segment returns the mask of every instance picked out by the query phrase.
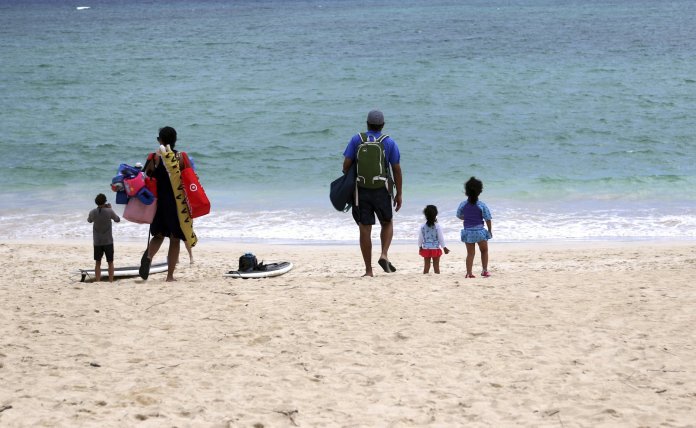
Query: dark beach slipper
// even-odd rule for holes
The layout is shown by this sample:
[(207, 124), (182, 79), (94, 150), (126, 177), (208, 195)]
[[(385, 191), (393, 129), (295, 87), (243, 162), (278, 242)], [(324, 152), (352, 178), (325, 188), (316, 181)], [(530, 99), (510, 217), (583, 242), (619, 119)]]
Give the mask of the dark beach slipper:
[(395, 272), (396, 270), (396, 268), (390, 263), (392, 262), (388, 262), (388, 265), (391, 272)]
[(148, 254), (148, 250), (145, 250), (142, 257), (141, 256), (141, 261), (139, 269), (139, 275), (143, 280), (147, 280), (148, 278), (150, 269), (151, 261), (147, 256)]
[(380, 259), (379, 258), (378, 263), (382, 268), (384, 271), (385, 272), (389, 273), (391, 272), (390, 267), (390, 263), (385, 259)]

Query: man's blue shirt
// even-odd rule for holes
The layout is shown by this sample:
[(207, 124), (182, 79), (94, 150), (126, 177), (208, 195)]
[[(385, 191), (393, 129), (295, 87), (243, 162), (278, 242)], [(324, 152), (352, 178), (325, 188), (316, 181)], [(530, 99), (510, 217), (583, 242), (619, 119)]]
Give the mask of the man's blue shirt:
[[(396, 165), (400, 163), (400, 154), (399, 149), (395, 141), (391, 137), (387, 137), (383, 142), (385, 152), (385, 156), (390, 165)], [(351, 139), (343, 154), (345, 157), (355, 161), (358, 147), (362, 141), (359, 134), (355, 134)], [(368, 131), (365, 133), (369, 136), (373, 136), (376, 140), (383, 134), (380, 132)]]

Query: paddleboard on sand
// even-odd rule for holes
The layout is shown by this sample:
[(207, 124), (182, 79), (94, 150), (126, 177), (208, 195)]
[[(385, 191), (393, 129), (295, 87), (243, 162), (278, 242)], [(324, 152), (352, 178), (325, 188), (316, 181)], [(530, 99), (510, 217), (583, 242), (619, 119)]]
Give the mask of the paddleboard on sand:
[[(131, 277), (139, 275), (139, 266), (129, 266), (127, 267), (119, 267), (114, 269), (114, 277)], [(150, 268), (150, 274), (165, 272), (167, 271), (167, 262), (163, 262), (156, 264), (152, 264)], [(93, 269), (79, 269), (81, 276), (81, 282), (84, 282), (87, 277), (95, 277), (95, 270)], [(108, 280), (108, 267), (102, 266), (102, 279), (107, 278)]]
[(246, 272), (234, 271), (230, 271), (222, 275), (225, 277), (247, 279), (252, 278), (263, 278), (281, 275), (289, 271), (293, 268), (293, 264), (290, 262), (280, 262), (278, 263), (260, 264), (256, 269)]

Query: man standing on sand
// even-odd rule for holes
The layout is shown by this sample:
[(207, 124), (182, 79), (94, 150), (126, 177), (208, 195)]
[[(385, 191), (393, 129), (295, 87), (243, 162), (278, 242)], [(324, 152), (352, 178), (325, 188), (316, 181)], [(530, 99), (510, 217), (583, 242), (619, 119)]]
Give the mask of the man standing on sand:
[[(402, 172), (400, 166), (400, 152), (394, 140), (381, 132), (385, 123), (383, 113), (378, 110), (371, 110), (367, 117), (367, 132), (354, 135), (343, 153), (344, 157), (343, 168), (344, 173), (350, 169), (353, 163), (357, 163), (357, 203), (352, 206), (352, 215), (358, 225), (360, 234), (360, 246), (365, 266), (365, 276), (373, 277), (372, 262), (372, 244), (371, 237), (372, 227), (375, 223), (375, 214), (381, 225), (380, 239), (381, 243), (381, 252), (378, 263), (386, 273), (397, 271), (388, 259), (388, 252), (393, 236), (393, 226), (392, 199), (395, 212), (400, 210), (402, 203)], [(389, 169), (393, 172), (393, 185), (396, 189), (396, 195), (392, 195), (392, 186)]]

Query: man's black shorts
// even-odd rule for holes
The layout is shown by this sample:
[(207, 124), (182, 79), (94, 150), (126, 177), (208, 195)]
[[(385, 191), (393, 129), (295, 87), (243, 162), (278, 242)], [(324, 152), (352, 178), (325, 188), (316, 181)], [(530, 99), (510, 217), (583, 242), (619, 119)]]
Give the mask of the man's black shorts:
[(113, 243), (108, 245), (94, 245), (94, 261), (101, 261), (103, 255), (106, 255), (106, 262), (113, 262), (114, 248)]
[(356, 223), (366, 225), (375, 225), (375, 213), (380, 222), (387, 222), (391, 221), (393, 216), (392, 209), (392, 204), (391, 197), (386, 188), (370, 189), (362, 188), (358, 188), (358, 196), (359, 206), (352, 206), (352, 214)]

